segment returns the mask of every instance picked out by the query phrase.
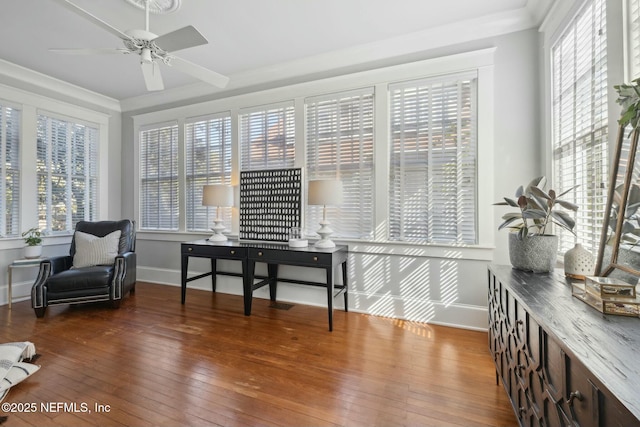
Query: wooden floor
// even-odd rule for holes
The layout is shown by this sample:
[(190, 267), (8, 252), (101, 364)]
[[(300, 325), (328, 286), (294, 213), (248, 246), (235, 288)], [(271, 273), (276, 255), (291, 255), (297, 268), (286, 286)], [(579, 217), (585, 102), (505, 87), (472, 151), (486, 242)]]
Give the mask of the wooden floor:
[(180, 288), (138, 282), (135, 295), (126, 298), (117, 311), (101, 304), (49, 307), (45, 318), (37, 320), (28, 301), (0, 307), (0, 342), (30, 341), (35, 344), (41, 369), (31, 377), (11, 389), (4, 402), (29, 405), (35, 412), (0, 413), (9, 417), (3, 426), (65, 426), (88, 425), (111, 426), (333, 426), (514, 426), (518, 425), (502, 385), (496, 385), (495, 372), (488, 350), (486, 333), (428, 325), (340, 311), (334, 313), (334, 332), (328, 332), (326, 308), (295, 305), (288, 310), (269, 307), (270, 301), (254, 298), (252, 316), (244, 317), (242, 297), (188, 289), (186, 305), (180, 305)]

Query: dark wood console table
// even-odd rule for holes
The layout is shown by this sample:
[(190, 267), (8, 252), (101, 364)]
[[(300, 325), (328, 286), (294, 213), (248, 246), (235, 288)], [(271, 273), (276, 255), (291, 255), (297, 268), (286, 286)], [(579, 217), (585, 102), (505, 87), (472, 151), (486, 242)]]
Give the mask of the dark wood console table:
[[(345, 311), (348, 311), (348, 274), (347, 269), (348, 247), (344, 245), (339, 245), (334, 248), (326, 249), (318, 249), (312, 246), (301, 248), (290, 248), (287, 244), (249, 243), (235, 241), (217, 242), (212, 242), (205, 240), (181, 243), (181, 303), (185, 304), (186, 294), (186, 284), (191, 281), (212, 276), (212, 291), (216, 292), (216, 275), (223, 275), (243, 277), (244, 314), (249, 316), (251, 311), (253, 291), (265, 285), (269, 286), (271, 301), (275, 301), (277, 294), (277, 281), (326, 287), (327, 292), (329, 331), (333, 330), (333, 299), (340, 294), (344, 294), (344, 301)], [(281, 264), (304, 267), (320, 268), (326, 270), (326, 279), (325, 283), (278, 278), (278, 266)], [(188, 262), (190, 257), (210, 258), (211, 262), (211, 272), (187, 278)], [(242, 273), (236, 273), (217, 271), (217, 259), (234, 260), (240, 261), (242, 266)], [(255, 276), (255, 262), (263, 262), (267, 264), (268, 276)], [(337, 266), (342, 266), (342, 284), (335, 284), (333, 278), (334, 271)]]
[(490, 265), (488, 273), (489, 347), (496, 366), (496, 380), (501, 379), (522, 426), (570, 426), (579, 427), (640, 426), (640, 365), (637, 360), (640, 349), (640, 319), (613, 315), (604, 315), (571, 295), (570, 283), (560, 271), (547, 274), (534, 274), (513, 269), (509, 266)]

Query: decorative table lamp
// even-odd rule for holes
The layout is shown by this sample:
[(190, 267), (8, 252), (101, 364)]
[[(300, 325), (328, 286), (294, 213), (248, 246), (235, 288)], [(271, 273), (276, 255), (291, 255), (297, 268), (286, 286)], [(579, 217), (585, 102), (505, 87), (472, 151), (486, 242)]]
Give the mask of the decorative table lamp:
[(335, 243), (328, 238), (334, 231), (329, 227), (330, 223), (326, 219), (326, 205), (338, 205), (342, 203), (343, 192), (341, 180), (315, 180), (308, 183), (308, 203), (311, 205), (323, 205), (323, 218), (320, 223), (321, 227), (316, 233), (322, 238), (314, 245), (318, 248), (331, 248), (335, 247)]
[(221, 224), (223, 221), (220, 215), (220, 208), (233, 206), (234, 198), (233, 191), (233, 187), (226, 185), (205, 185), (203, 188), (203, 193), (202, 206), (217, 206), (216, 217), (214, 220), (214, 226), (212, 229), (215, 233), (207, 240), (211, 241), (218, 242), (226, 241), (227, 237), (222, 233), (226, 228)]

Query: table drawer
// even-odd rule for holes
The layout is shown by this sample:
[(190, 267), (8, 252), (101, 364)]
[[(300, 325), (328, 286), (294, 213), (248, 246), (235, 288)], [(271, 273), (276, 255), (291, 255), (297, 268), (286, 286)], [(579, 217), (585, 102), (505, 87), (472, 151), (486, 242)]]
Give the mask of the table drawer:
[(332, 253), (311, 252), (276, 250), (267, 249), (249, 248), (249, 258), (258, 262), (270, 262), (282, 264), (288, 264), (304, 266), (331, 266), (332, 260)]
[(246, 258), (247, 250), (246, 248), (238, 247), (215, 246), (201, 245), (182, 244), (182, 254), (193, 256), (214, 257), (224, 259), (241, 259)]

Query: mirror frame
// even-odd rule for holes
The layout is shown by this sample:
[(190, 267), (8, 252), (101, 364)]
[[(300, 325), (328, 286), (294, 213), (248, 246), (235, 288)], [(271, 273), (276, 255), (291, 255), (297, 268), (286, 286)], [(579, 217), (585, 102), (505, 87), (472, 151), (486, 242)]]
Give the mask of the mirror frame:
[(621, 163), (624, 143), (625, 125), (619, 125), (618, 132), (613, 162), (611, 165), (611, 171), (609, 175), (609, 183), (607, 203), (601, 233), (598, 255), (595, 268), (595, 275), (605, 277), (610, 275), (613, 271), (617, 269), (636, 276), (640, 276), (640, 271), (618, 263), (618, 258), (626, 209), (627, 209), (629, 195), (631, 188), (639, 134), (638, 128), (633, 129), (629, 151), (629, 155), (626, 161), (627, 166), (624, 177), (623, 188), (615, 230), (613, 237), (611, 258), (609, 264), (603, 268), (604, 256), (609, 234), (610, 221), (615, 193), (620, 163)]

